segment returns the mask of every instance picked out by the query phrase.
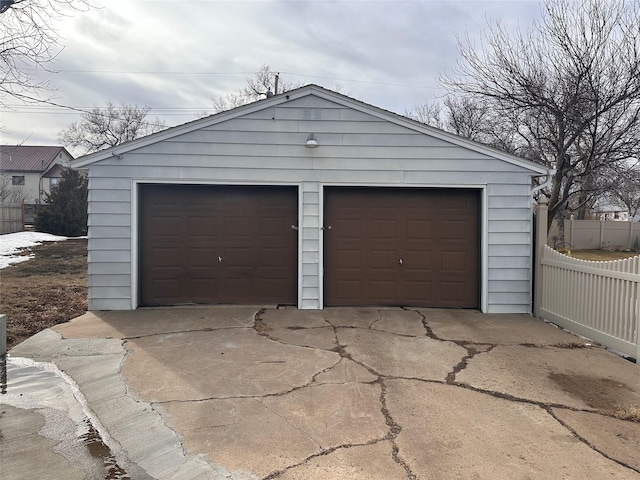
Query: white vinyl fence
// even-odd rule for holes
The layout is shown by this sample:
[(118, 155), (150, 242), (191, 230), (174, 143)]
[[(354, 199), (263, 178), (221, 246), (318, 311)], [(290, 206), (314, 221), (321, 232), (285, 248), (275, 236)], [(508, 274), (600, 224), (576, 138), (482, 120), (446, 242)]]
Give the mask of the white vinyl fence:
[(542, 285), (542, 302), (539, 309), (539, 316), (543, 318), (634, 358), (639, 359), (640, 279), (640, 256), (622, 260), (602, 262), (587, 261), (568, 257), (545, 245), (541, 261)]
[(621, 260), (602, 262), (589, 261), (572, 258), (557, 252), (545, 244), (547, 208), (546, 204), (540, 204), (538, 212), (538, 233), (536, 251), (536, 296), (534, 306), (536, 316), (550, 321), (640, 361), (640, 256)]
[(640, 245), (640, 222), (612, 221), (584, 220), (572, 220), (564, 220), (564, 233), (565, 243), (563, 246), (575, 249), (599, 249), (632, 250)]

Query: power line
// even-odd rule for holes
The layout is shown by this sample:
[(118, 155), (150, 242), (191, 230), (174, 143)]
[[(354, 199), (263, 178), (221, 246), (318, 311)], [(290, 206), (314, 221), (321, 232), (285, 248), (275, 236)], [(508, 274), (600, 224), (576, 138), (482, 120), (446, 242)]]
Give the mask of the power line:
[[(171, 75), (186, 76), (190, 75), (197, 76), (226, 76), (249, 75), (254, 75), (256, 72), (204, 72), (182, 71), (146, 71), (124, 70), (92, 70), (63, 69), (54, 71), (57, 73), (94, 74), (122, 74), (145, 75)], [(342, 82), (366, 84), (385, 86), (438, 90), (440, 87), (421, 85), (397, 83), (339, 78), (324, 76), (281, 71), (280, 73), (298, 77), (309, 78), (314, 78)]]
[[(95, 107), (90, 110), (61, 104), (48, 100), (35, 99), (29, 96), (17, 93), (13, 93), (14, 96), (25, 99), (27, 101), (36, 101), (42, 104), (45, 104), (56, 108), (70, 110), (77, 113), (96, 115), (99, 115), (106, 118), (110, 118), (118, 120), (125, 120), (127, 119), (116, 115), (104, 113), (99, 110), (104, 110), (99, 107)], [(150, 126), (168, 127), (164, 124), (155, 123), (151, 121), (144, 122)], [(9, 110), (1, 110), (5, 112)]]
[(201, 75), (224, 76), (247, 75), (251, 75), (256, 72), (236, 73), (204, 72), (171, 71), (137, 71), (115, 70), (86, 70), (64, 69), (59, 70), (55, 70), (54, 73), (67, 73), (90, 74), (98, 73), (101, 74), (137, 74), (144, 75), (142, 74), (165, 75)]
[[(94, 113), (94, 109), (103, 110), (107, 107), (64, 106), (64, 105), (57, 106), (49, 105), (36, 106), (14, 105), (5, 105), (6, 108), (0, 108), (0, 112), (16, 114), (32, 114), (61, 115), (75, 115), (79, 112)], [(167, 116), (182, 116), (190, 114), (211, 113), (217, 113), (217, 110), (211, 107), (163, 107), (143, 106), (149, 108), (152, 114)]]

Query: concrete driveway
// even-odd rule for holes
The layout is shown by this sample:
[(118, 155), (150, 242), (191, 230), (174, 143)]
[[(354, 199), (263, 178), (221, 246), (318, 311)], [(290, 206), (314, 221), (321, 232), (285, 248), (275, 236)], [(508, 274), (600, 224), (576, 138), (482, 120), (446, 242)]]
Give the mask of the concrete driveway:
[[(329, 309), (317, 311), (263, 307), (195, 307), (88, 313), (68, 323), (39, 334), (10, 351), (11, 356), (52, 362), (79, 386), (96, 429), (110, 448), (121, 474), (110, 478), (207, 479), (385, 479), (640, 479), (640, 423), (617, 418), (640, 411), (640, 367), (545, 323), (525, 315), (486, 315), (471, 311), (420, 309)], [(14, 459), (13, 478), (20, 478), (20, 451), (10, 451), (6, 440), (4, 464)], [(67, 458), (65, 478), (84, 478), (82, 468)], [(30, 444), (35, 446), (43, 431), (31, 433)]]

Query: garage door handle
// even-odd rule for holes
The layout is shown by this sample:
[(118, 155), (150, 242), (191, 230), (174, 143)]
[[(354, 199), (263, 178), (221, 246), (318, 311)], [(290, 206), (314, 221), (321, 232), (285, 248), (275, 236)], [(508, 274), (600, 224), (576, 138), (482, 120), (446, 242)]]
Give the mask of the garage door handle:
[(295, 230), (299, 230), (299, 227), (294, 225), (291, 225), (291, 228)]
[(399, 265), (402, 266), (403, 266), (403, 260), (401, 257), (399, 260)]

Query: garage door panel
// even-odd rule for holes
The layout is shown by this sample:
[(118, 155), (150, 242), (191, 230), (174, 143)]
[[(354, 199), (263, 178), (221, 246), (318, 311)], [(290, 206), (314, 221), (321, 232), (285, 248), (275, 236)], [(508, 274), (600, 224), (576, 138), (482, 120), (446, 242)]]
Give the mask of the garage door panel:
[(441, 307), (458, 308), (477, 308), (476, 302), (470, 301), (472, 300), (463, 301), (467, 293), (467, 285), (463, 282), (450, 282), (444, 281), (442, 285)]
[(178, 299), (182, 293), (182, 283), (178, 280), (173, 275), (166, 278), (158, 278), (153, 281), (153, 288), (157, 291), (159, 295), (162, 295), (168, 298)]
[[(395, 282), (386, 280), (373, 280), (367, 283), (367, 287), (370, 295), (374, 296), (380, 299), (380, 301), (388, 304), (392, 304), (396, 300), (397, 294), (396, 292), (397, 286)], [(363, 302), (366, 298), (366, 297), (358, 299)]]
[(413, 268), (423, 268), (427, 265), (430, 269), (434, 262), (434, 253), (425, 242), (417, 245), (413, 242), (403, 251), (405, 252), (398, 253), (398, 257), (403, 259), (403, 264), (408, 267)]
[[(477, 190), (455, 189), (329, 187), (325, 188), (325, 223), (333, 228), (324, 231), (325, 283), (325, 305), (410, 305), (414, 306), (476, 308), (479, 302), (479, 214), (480, 196)], [(455, 286), (455, 292), (444, 291)]]
[(397, 222), (394, 220), (380, 220), (372, 219), (369, 224), (369, 228), (368, 232), (372, 239), (382, 239), (395, 240), (397, 233)]
[(442, 251), (440, 258), (440, 265), (441, 275), (444, 277), (454, 275), (458, 275), (464, 273), (469, 267), (470, 260), (468, 255), (463, 252), (455, 251)]
[(272, 247), (270, 248), (261, 248), (258, 254), (260, 261), (261, 268), (276, 267), (281, 270), (281, 266), (286, 264), (289, 252), (286, 249), (278, 247)]
[(386, 248), (380, 249), (378, 242), (372, 242), (374, 245), (369, 252), (369, 258), (371, 266), (386, 267), (391, 267), (395, 268), (398, 263), (398, 256), (395, 250), (396, 247), (395, 242), (389, 242)]
[(424, 298), (425, 294), (429, 293), (433, 287), (432, 282), (427, 279), (422, 278), (415, 280), (408, 280), (404, 281), (403, 286), (405, 290), (405, 295), (409, 298), (413, 299), (417, 301), (421, 298)]
[(362, 253), (360, 249), (352, 248), (347, 247), (335, 253), (335, 262), (343, 269), (355, 269), (359, 272), (362, 267)]
[(165, 235), (170, 237), (173, 236), (173, 232), (176, 232), (181, 226), (181, 221), (178, 217), (172, 218), (163, 217), (159, 215), (156, 215), (151, 218), (151, 222), (157, 225), (157, 229), (162, 235), (162, 232), (166, 232)]
[(430, 240), (434, 238), (434, 234), (433, 221), (425, 219), (408, 219), (406, 223), (405, 238), (408, 240), (416, 240), (422, 242)]
[[(269, 303), (295, 304), (297, 300), (297, 232), (290, 227), (298, 223), (297, 187), (227, 186), (166, 185), (141, 185), (140, 190), (140, 292), (142, 305), (155, 305), (185, 303)], [(174, 276), (173, 284), (165, 281), (160, 286), (157, 267), (168, 264), (178, 267), (170, 274)]]
[(216, 254), (220, 251), (209, 246), (206, 247), (199, 247), (189, 248), (187, 252), (187, 261), (189, 265), (198, 265), (201, 267), (207, 266), (207, 269), (217, 266), (219, 262), (218, 257)]
[(441, 219), (439, 227), (439, 231), (440, 235), (443, 240), (450, 239), (459, 239), (464, 237), (468, 233), (468, 229), (467, 224), (468, 220), (464, 219)]
[(345, 220), (339, 220), (332, 221), (331, 226), (332, 230), (336, 230), (334, 233), (344, 240), (350, 239), (355, 241), (359, 241), (359, 240), (364, 234), (361, 223), (356, 219), (355, 221)]

